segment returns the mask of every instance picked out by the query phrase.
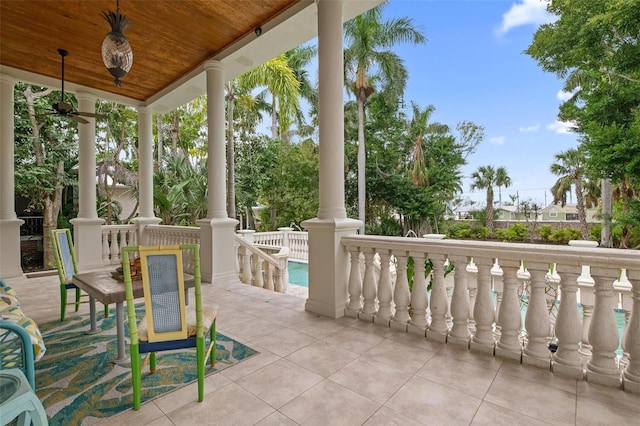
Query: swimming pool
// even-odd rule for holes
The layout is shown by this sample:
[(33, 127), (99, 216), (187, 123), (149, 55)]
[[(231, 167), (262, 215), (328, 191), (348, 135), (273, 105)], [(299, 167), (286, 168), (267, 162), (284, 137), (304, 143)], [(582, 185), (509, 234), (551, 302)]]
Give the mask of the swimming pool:
[(308, 287), (308, 264), (302, 262), (288, 260), (289, 283), (297, 285), (304, 287)]

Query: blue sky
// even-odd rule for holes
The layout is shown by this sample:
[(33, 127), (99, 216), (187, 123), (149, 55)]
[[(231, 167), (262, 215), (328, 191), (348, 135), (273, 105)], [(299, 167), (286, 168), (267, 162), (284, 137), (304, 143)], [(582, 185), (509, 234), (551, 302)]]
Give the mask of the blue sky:
[[(540, 24), (551, 20), (541, 0), (391, 0), (385, 8), (384, 17), (412, 17), (414, 24), (427, 36), (427, 43), (419, 46), (399, 45), (393, 48), (404, 61), (409, 73), (409, 79), (404, 98), (408, 114), (411, 100), (423, 107), (432, 104), (436, 109), (431, 119), (453, 127), (461, 121), (468, 120), (485, 127), (485, 138), (468, 160), (463, 172), (467, 177), (481, 165), (505, 166), (512, 181), (511, 187), (502, 190), (502, 202), (510, 201), (509, 195), (518, 193), (521, 201), (529, 199), (541, 205), (549, 204), (552, 200), (549, 190), (557, 178), (548, 171), (556, 153), (577, 146), (577, 135), (567, 131), (567, 126), (557, 121), (558, 108), (561, 102), (563, 82), (554, 75), (542, 71), (535, 61), (523, 52), (531, 43), (533, 35)], [(465, 179), (463, 196), (482, 203), (485, 198), (484, 191), (470, 192), (469, 180)]]

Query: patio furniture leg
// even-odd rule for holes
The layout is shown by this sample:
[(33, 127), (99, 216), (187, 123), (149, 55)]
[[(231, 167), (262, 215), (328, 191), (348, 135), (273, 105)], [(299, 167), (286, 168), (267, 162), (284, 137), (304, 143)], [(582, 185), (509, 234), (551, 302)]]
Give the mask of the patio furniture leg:
[(115, 363), (123, 362), (127, 360), (125, 349), (124, 334), (124, 310), (122, 301), (121, 302), (116, 303), (116, 319), (117, 339), (117, 343), (118, 353), (117, 358), (112, 361)]
[(90, 296), (89, 299), (90, 321), (90, 328), (88, 332), (87, 330), (87, 334), (95, 334), (99, 332), (99, 330), (97, 330), (96, 319), (96, 307), (95, 298), (94, 298)]

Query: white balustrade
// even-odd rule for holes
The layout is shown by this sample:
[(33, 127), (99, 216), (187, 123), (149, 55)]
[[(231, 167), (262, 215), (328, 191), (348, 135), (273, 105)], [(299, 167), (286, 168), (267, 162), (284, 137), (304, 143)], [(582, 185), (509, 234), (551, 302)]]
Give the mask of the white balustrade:
[(121, 262), (121, 248), (124, 247), (137, 245), (137, 239), (136, 226), (132, 224), (130, 225), (102, 225), (101, 229), (102, 241), (102, 258), (104, 266), (111, 265), (119, 265)]
[[(342, 238), (342, 243), (351, 256), (351, 266), (348, 281), (349, 303), (345, 313), (376, 324), (422, 335), (429, 340), (450, 343), (548, 370), (558, 375), (640, 393), (640, 257), (637, 252), (613, 249), (447, 240), (437, 241), (424, 239), (354, 235)], [(448, 260), (454, 264), (452, 297), (449, 305), (444, 264)], [(615, 309), (624, 310), (626, 322), (624, 336), (619, 336)], [(413, 276), (407, 276), (407, 260), (414, 259)], [(433, 274), (426, 276), (424, 265), (429, 258)], [(414, 280), (411, 293), (408, 284), (409, 280)], [(379, 267), (373, 260), (380, 257)], [(391, 271), (395, 265), (395, 280)]]

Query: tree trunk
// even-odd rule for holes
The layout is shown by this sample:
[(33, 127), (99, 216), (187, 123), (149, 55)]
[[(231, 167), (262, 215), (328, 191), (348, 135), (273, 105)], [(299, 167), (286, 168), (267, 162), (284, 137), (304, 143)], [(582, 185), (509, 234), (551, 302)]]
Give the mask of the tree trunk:
[(277, 116), (277, 104), (275, 95), (272, 94), (273, 98), (272, 103), (271, 115), (272, 123), (272, 139), (278, 139), (279, 130), (279, 126)]
[(178, 113), (177, 109), (175, 110), (174, 110), (172, 127), (171, 129), (172, 147), (172, 151), (171, 151), (174, 156), (177, 154), (177, 144), (179, 133), (179, 126)]
[(493, 214), (494, 216), (493, 201), (494, 197), (493, 196), (493, 191), (490, 186), (487, 190), (487, 197), (486, 216), (485, 220), (487, 228), (489, 229), (490, 233), (493, 233), (494, 225)]
[(154, 170), (159, 171), (161, 168), (163, 157), (163, 146), (162, 123), (162, 118), (161, 114), (156, 114), (156, 127), (158, 144), (157, 145), (157, 161), (155, 165)]
[[(53, 264), (55, 258), (50, 238), (50, 231), (57, 228), (57, 221), (62, 202), (62, 178), (64, 171), (64, 164), (61, 160), (57, 165), (54, 172), (56, 176), (56, 181), (60, 182), (53, 194), (42, 191), (40, 195), (41, 201), (43, 205), (43, 266), (46, 267)], [(24, 93), (27, 105), (29, 118), (32, 130), (33, 145), (36, 163), (39, 166), (43, 166), (46, 152), (43, 147), (39, 132), (40, 126), (36, 120), (34, 104), (37, 99), (48, 95), (54, 90), (48, 89), (35, 93), (31, 91), (31, 87), (27, 87)]]
[(366, 186), (366, 177), (365, 173), (366, 161), (365, 140), (364, 131), (364, 119), (365, 121), (364, 105), (366, 100), (365, 89), (361, 87), (357, 100), (358, 122), (358, 149), (357, 156), (358, 178), (358, 218), (363, 224), (360, 230), (360, 234), (364, 235), (365, 231), (364, 222), (365, 224), (365, 208)]
[(586, 213), (585, 209), (581, 183), (582, 177), (578, 174), (575, 178), (576, 205), (578, 217), (580, 222), (580, 228), (582, 236), (582, 239), (586, 240), (590, 238), (588, 226), (586, 220)]
[(610, 179), (602, 179), (601, 182), (602, 208), (602, 222), (600, 246), (610, 248), (613, 246), (612, 239), (612, 187)]
[[(234, 158), (235, 154), (233, 117), (234, 111), (234, 103), (233, 94), (229, 93), (227, 97), (227, 121), (228, 125), (227, 146), (227, 207), (228, 217), (234, 219), (236, 218), (235, 197), (235, 182), (234, 165), (235, 163)], [(228, 91), (232, 90), (230, 82), (228, 85)]]

